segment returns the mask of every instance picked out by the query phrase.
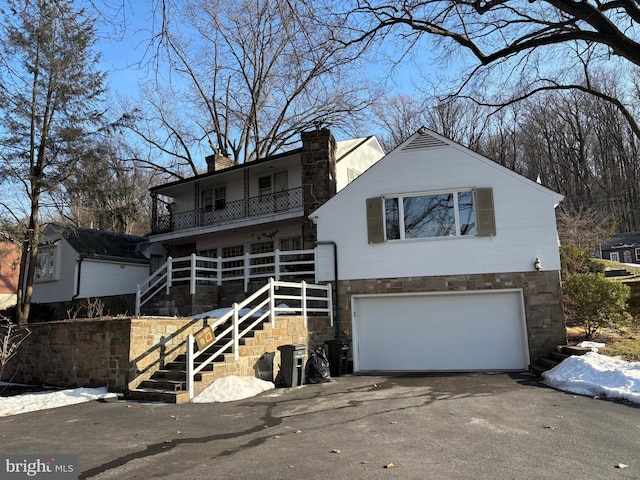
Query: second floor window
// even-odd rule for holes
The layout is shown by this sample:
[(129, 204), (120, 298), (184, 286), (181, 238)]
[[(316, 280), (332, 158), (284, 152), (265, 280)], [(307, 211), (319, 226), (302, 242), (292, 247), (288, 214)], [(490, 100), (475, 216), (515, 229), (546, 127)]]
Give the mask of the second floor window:
[(215, 210), (223, 210), (226, 206), (226, 186), (222, 186), (214, 189), (214, 206)]
[(220, 210), (226, 208), (226, 189), (225, 185), (220, 187), (217, 187), (211, 190), (207, 190), (202, 192), (202, 207), (205, 211)]

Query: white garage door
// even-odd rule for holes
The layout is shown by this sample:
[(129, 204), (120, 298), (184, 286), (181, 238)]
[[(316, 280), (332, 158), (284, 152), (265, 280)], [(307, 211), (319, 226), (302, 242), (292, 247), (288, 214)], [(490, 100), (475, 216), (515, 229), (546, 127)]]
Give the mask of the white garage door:
[(483, 370), (525, 370), (528, 365), (528, 349), (521, 291), (504, 290), (448, 294), (366, 295), (353, 297), (354, 370), (359, 371), (460, 371)]

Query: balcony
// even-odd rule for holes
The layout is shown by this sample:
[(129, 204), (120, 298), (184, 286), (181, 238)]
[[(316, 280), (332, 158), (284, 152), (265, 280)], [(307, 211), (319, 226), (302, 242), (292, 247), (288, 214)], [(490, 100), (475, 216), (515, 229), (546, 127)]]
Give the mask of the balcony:
[(186, 211), (171, 213), (164, 215), (158, 215), (152, 226), (152, 234), (159, 234), (209, 226), (215, 226), (277, 213), (284, 213), (294, 211), (303, 208), (303, 189), (301, 187), (269, 194), (266, 194), (237, 201), (224, 203), (224, 208), (215, 209), (212, 207), (208, 207)]

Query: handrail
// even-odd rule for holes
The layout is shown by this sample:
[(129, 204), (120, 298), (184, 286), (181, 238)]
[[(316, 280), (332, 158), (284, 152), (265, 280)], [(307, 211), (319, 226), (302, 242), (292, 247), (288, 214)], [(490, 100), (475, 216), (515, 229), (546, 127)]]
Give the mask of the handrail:
[(246, 292), (251, 280), (273, 278), (277, 281), (284, 277), (289, 278), (307, 278), (315, 275), (315, 249), (281, 251), (277, 249), (273, 252), (258, 254), (249, 254), (233, 257), (205, 257), (194, 254), (188, 256), (175, 258), (169, 257), (161, 267), (142, 283), (137, 286), (135, 314), (140, 315), (141, 307), (155, 296), (163, 291), (168, 295), (172, 286), (179, 283), (189, 283), (190, 294), (195, 294), (197, 283), (206, 283), (220, 285), (225, 282), (236, 281), (243, 281)]
[[(231, 347), (237, 361), (239, 357), (239, 340), (245, 336), (257, 325), (269, 319), (273, 327), (278, 313), (299, 313), (303, 316), (305, 329), (307, 325), (307, 314), (311, 312), (328, 314), (331, 326), (333, 326), (332, 284), (325, 285), (309, 284), (303, 281), (299, 283), (279, 281), (270, 278), (267, 284), (240, 303), (234, 303), (230, 310), (224, 314), (208, 327), (214, 330), (231, 319), (231, 325), (217, 335), (216, 339), (202, 351), (195, 351), (195, 338), (193, 334), (189, 334), (186, 341), (187, 363), (187, 385), (191, 400), (194, 396), (194, 376)], [(284, 287), (300, 289), (300, 295), (290, 295), (278, 294), (276, 289)], [(300, 302), (300, 307), (292, 307), (284, 305), (276, 305), (276, 300), (292, 300)], [(196, 366), (194, 361), (215, 346), (214, 352)], [(307, 294), (308, 290), (318, 290), (325, 293), (320, 296), (311, 296)], [(318, 303), (323, 301), (326, 306), (318, 307), (308, 307), (310, 301)], [(241, 331), (240, 325), (252, 318), (256, 319)], [(232, 339), (223, 343), (230, 332)]]

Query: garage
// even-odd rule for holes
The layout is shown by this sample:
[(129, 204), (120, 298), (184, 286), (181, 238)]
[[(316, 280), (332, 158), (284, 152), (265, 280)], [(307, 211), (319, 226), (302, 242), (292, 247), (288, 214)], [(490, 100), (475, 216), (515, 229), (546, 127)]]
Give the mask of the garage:
[(465, 371), (488, 370), (524, 370), (528, 367), (529, 361), (522, 290), (509, 290), (442, 293), (365, 295), (353, 295), (352, 308), (354, 359), (354, 370), (358, 372), (377, 371)]

